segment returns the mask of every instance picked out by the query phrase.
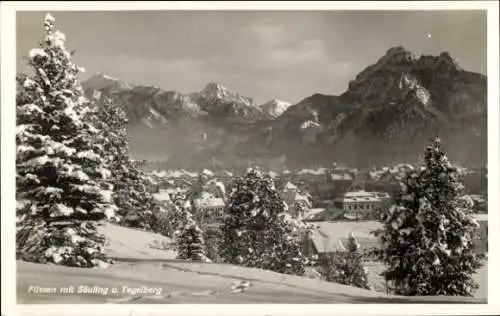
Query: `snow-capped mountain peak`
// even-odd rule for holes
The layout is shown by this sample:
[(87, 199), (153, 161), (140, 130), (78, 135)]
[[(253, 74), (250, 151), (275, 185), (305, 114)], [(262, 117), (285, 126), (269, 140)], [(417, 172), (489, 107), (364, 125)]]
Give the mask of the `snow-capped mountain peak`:
[(97, 72), (92, 76), (81, 84), (86, 89), (94, 89), (99, 90), (109, 88), (121, 90), (133, 89), (133, 85), (118, 79), (114, 77), (103, 74), (104, 73)]
[(221, 98), (229, 96), (231, 93), (228, 88), (220, 84), (213, 82), (209, 82), (205, 87), (202, 92), (202, 93), (216, 96)]
[(265, 113), (274, 118), (278, 117), (279, 116), (289, 108), (292, 104), (288, 102), (276, 99), (269, 101), (259, 106), (260, 109)]
[(99, 72), (98, 71), (95, 75), (96, 77), (101, 78), (106, 80), (119, 81), (119, 79), (117, 79), (117, 78), (106, 75)]
[(206, 98), (213, 98), (225, 101), (232, 101), (244, 104), (248, 106), (253, 106), (253, 100), (248, 97), (242, 96), (239, 94), (232, 91), (223, 85), (213, 82), (209, 82), (202, 91), (198, 94)]

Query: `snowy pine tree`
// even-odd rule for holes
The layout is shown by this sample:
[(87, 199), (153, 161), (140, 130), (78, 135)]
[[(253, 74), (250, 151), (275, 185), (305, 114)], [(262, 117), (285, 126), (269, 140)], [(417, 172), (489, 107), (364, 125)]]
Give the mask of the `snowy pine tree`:
[(181, 192), (175, 192), (170, 195), (170, 200), (168, 204), (167, 208), (165, 212), (157, 212), (153, 213), (153, 224), (152, 228), (155, 232), (171, 238), (175, 238), (179, 230), (184, 223), (185, 216), (184, 213), (188, 211), (190, 204), (185, 193)]
[(16, 240), (18, 259), (37, 262), (49, 262), (65, 265), (85, 267), (101, 266), (109, 261), (103, 253), (105, 238), (97, 233), (97, 225), (102, 221), (114, 215), (111, 200), (111, 188), (105, 178), (110, 174), (106, 167), (104, 149), (97, 144), (102, 143), (100, 131), (87, 120), (92, 113), (78, 80), (78, 73), (83, 70), (71, 62), (71, 55), (65, 48), (65, 35), (54, 29), (55, 21), (51, 15), (47, 14), (44, 21), (45, 37), (40, 43), (40, 47), (31, 50), (29, 54), (29, 64), (33, 69), (33, 75), (20, 75), (16, 102), (17, 106), (17, 128), (16, 135), (17, 147), (16, 174), (17, 222), (18, 226)]
[(301, 245), (293, 236), (292, 227), (286, 223), (280, 214), (284, 213), (284, 203), (274, 186), (273, 180), (269, 178), (264, 178), (261, 171), (257, 169), (249, 169), (244, 178), (237, 178), (234, 183), (233, 191), (229, 197), (227, 211), (222, 228), (223, 236), (221, 255), (226, 262), (244, 266), (261, 268), (283, 273), (295, 274), (300, 275), (304, 274), (304, 259), (301, 252)]
[(403, 181), (400, 195), (395, 206), (383, 214), (384, 228), (376, 233), (382, 242), (383, 248), (379, 255), (382, 262), (386, 264), (387, 268), (384, 274), (389, 286), (396, 294), (413, 296), (420, 295), (452, 295), (471, 296), (477, 287), (472, 275), (480, 267), (483, 256), (475, 252), (473, 240), (474, 233), (478, 226), (473, 218), (472, 210), (466, 207), (459, 199), (463, 187), (459, 180), (457, 170), (451, 165), (441, 147), (440, 139), (436, 138), (432, 144), (426, 148), (423, 163), (419, 169), (409, 173)]
[(360, 250), (360, 247), (354, 235), (350, 234), (345, 245), (346, 250), (342, 252), (339, 252), (330, 257), (323, 260), (324, 273), (327, 281), (367, 289), (372, 289), (368, 281), (367, 271), (363, 264), (363, 255)]
[(178, 259), (197, 261), (210, 262), (210, 259), (206, 255), (206, 250), (203, 236), (203, 232), (196, 223), (192, 217), (192, 216), (185, 206), (181, 206), (181, 211), (180, 226), (176, 236), (176, 240), (178, 255)]
[(220, 256), (220, 252), (222, 237), (222, 231), (220, 226), (211, 226), (205, 225), (205, 227), (200, 227), (203, 232), (203, 236), (205, 243), (206, 254), (209, 259), (214, 262), (221, 262), (222, 258)]
[(99, 126), (102, 131), (104, 141), (103, 146), (107, 154), (107, 160), (113, 184), (113, 200), (117, 207), (116, 217), (120, 225), (148, 230), (152, 230), (154, 214), (161, 211), (161, 207), (159, 202), (155, 200), (148, 187), (148, 178), (143, 171), (139, 169), (139, 164), (130, 158), (129, 145), (129, 138), (127, 133), (126, 126), (128, 120), (124, 111), (115, 104), (108, 98), (104, 98), (99, 102), (95, 102), (97, 114), (95, 124)]

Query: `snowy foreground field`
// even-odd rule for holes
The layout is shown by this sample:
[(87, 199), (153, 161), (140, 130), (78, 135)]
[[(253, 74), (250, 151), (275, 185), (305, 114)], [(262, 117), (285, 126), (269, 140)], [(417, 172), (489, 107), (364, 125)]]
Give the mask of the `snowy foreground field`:
[[(75, 303), (79, 304), (118, 303), (129, 304), (202, 303), (289, 303), (314, 303), (318, 304), (341, 303), (487, 303), (487, 275), (485, 267), (478, 275), (478, 281), (482, 283), (476, 298), (444, 297), (411, 298), (390, 296), (378, 292), (365, 290), (303, 277), (284, 275), (265, 270), (244, 268), (221, 264), (205, 264), (185, 262), (174, 260), (175, 255), (174, 251), (158, 249), (171, 241), (162, 236), (107, 224), (103, 229), (110, 243), (108, 250), (109, 255), (117, 259), (115, 265), (106, 269), (87, 269), (28, 263), (18, 261), (17, 266), (18, 279), (17, 286), (18, 303), (51, 304)], [(74, 293), (60, 293), (60, 289), (74, 286)], [(375, 271), (377, 267), (371, 266), (368, 270)], [(113, 287), (117, 289), (116, 293), (111, 292)]]

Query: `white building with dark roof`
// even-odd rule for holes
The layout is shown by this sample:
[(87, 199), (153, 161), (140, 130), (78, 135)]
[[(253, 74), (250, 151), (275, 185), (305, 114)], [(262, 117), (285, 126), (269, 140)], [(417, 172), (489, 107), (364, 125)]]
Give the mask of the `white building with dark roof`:
[(360, 191), (353, 191), (345, 193), (342, 197), (336, 198), (334, 201), (334, 205), (335, 207), (343, 210), (346, 218), (353, 219), (359, 219), (363, 218), (366, 213), (370, 212), (380, 205), (382, 198), (377, 193), (358, 190)]
[(216, 197), (212, 194), (207, 192), (202, 192), (201, 196), (193, 201), (197, 211), (196, 217), (197, 216), (201, 223), (206, 223), (221, 222), (224, 214), (225, 206), (225, 202), (223, 198)]

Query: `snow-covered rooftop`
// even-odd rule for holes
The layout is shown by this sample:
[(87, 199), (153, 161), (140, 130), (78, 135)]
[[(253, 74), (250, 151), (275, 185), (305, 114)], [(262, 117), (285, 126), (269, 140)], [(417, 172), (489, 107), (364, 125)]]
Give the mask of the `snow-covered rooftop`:
[(341, 198), (340, 200), (343, 202), (348, 202), (346, 203), (352, 202), (350, 203), (357, 202), (379, 202), (381, 201), (380, 198), (374, 197), (355, 197), (353, 198)]
[(373, 197), (374, 195), (374, 193), (372, 192), (367, 192), (363, 190), (358, 190), (360, 191), (354, 191), (348, 192), (344, 194), (344, 197), (350, 197), (348, 198), (355, 197)]
[(271, 178), (276, 178), (278, 175), (276, 172), (271, 171), (270, 170), (269, 175)]
[(203, 175), (210, 176), (210, 177), (214, 175), (213, 172), (207, 169), (204, 169), (202, 172)]
[(318, 222), (319, 229), (314, 233), (312, 239), (319, 253), (338, 251), (343, 251), (345, 242), (351, 233), (355, 236), (362, 249), (379, 246), (377, 239), (373, 236), (371, 232), (382, 227), (381, 223), (374, 221), (367, 221), (359, 222)]
[(476, 221), (483, 221), (487, 222), (488, 220), (488, 214), (474, 214), (473, 216)]
[(169, 201), (171, 200), (169, 194), (166, 192), (160, 192), (158, 193), (153, 194), (153, 195), (154, 198), (160, 201)]
[(318, 216), (328, 211), (324, 208), (312, 208), (314, 209), (309, 209), (309, 210), (305, 212), (304, 217), (303, 215), (304, 220), (308, 220), (316, 218)]
[(353, 180), (353, 178), (351, 174), (346, 173), (344, 174), (331, 174), (331, 179), (335, 181), (342, 180)]
[(378, 192), (368, 192), (360, 190), (361, 191), (353, 191), (345, 193), (344, 196), (335, 199), (335, 201), (342, 202), (380, 202), (382, 197), (381, 195), (380, 197)]
[(232, 177), (233, 175), (232, 173), (226, 170), (225, 169), (222, 173), (223, 176)]
[(285, 186), (284, 191), (293, 190), (297, 190), (297, 186), (296, 186), (292, 183), (291, 182), (287, 182)]
[(218, 198), (211, 194), (207, 192), (203, 192), (200, 198), (194, 200), (197, 207), (224, 207), (225, 205), (224, 201), (222, 198)]
[(302, 169), (296, 173), (298, 174), (296, 175), (324, 175), (326, 172), (326, 168), (320, 168), (316, 170), (310, 169)]
[(300, 194), (296, 194), (295, 199), (295, 201), (309, 201), (309, 198), (305, 195)]

